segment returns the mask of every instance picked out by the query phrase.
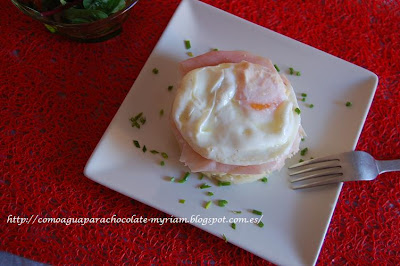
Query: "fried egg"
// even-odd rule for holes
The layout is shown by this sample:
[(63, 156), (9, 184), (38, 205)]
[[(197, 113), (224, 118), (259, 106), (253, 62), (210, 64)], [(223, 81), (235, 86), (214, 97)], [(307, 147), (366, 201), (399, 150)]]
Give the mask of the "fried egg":
[(279, 158), (288, 156), (292, 154), (293, 144), (299, 136), (301, 118), (295, 110), (298, 106), (295, 94), (289, 82), (285, 82), (275, 69), (245, 61), (236, 63), (223, 63), (213, 66), (201, 67), (190, 71), (182, 79), (173, 104), (171, 117), (178, 131), (194, 151), (205, 158), (222, 164), (244, 166), (258, 165), (275, 161)]

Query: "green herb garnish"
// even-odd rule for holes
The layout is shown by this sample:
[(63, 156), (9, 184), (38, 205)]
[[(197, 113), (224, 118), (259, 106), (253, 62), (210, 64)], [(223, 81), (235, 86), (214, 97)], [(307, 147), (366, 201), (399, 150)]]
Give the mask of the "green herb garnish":
[(185, 202), (185, 200), (184, 199), (180, 199), (179, 202), (179, 203), (184, 204)]
[(160, 153), (156, 150), (151, 150), (150, 152), (153, 154), (157, 154)]
[(161, 155), (163, 158), (168, 159), (168, 155), (164, 152), (162, 152)]
[(138, 141), (137, 140), (133, 140), (133, 144), (134, 142), (135, 147), (140, 148), (140, 145)]
[(262, 223), (261, 221), (257, 224), (260, 228), (264, 227), (263, 221)]
[(189, 57), (193, 57), (193, 53), (191, 52), (187, 52), (187, 54)]
[(312, 108), (315, 106), (312, 104), (311, 104), (307, 107)]
[(302, 98), (301, 101), (305, 102), (306, 100), (306, 98)]
[(185, 47), (186, 49), (190, 49), (191, 47), (191, 45), (190, 40), (184, 40)]
[(165, 164), (164, 160), (163, 162), (162, 160), (160, 163), (161, 166), (164, 166)]
[(301, 159), (300, 158), (299, 163), (304, 162), (304, 161), (305, 160)]
[(223, 233), (222, 239), (223, 237), (223, 239), (227, 244), (227, 239), (225, 235)]
[(218, 181), (218, 186), (230, 186), (231, 184), (231, 182), (227, 181)]
[(351, 107), (352, 106), (352, 102), (348, 101), (348, 103), (347, 101), (345, 105), (347, 106), (345, 107)]
[(262, 182), (267, 183), (268, 181), (267, 177), (263, 177), (263, 178), (259, 180)]
[(301, 96), (303, 97), (307, 97), (307, 94), (306, 93), (302, 93)]
[(302, 139), (301, 137), (301, 141), (305, 141), (305, 140), (304, 136)]
[(142, 151), (145, 153), (147, 150), (146, 146), (144, 144)]
[(296, 76), (301, 76), (301, 72), (300, 71), (296, 71)]
[(155, 74), (158, 74), (159, 72), (160, 71), (156, 68), (153, 68), (152, 72)]
[(182, 183), (186, 182), (190, 174), (189, 172), (186, 172), (184, 176), (181, 180), (178, 181), (178, 183)]
[(218, 48), (214, 48), (213, 51), (219, 51), (219, 49)]
[(143, 112), (140, 113), (134, 117), (132, 117), (130, 118), (131, 124), (132, 127), (136, 127), (140, 129), (140, 123), (139, 125), (138, 120), (140, 121), (142, 125), (146, 122), (146, 118), (144, 117), (143, 116)]
[(212, 201), (208, 201), (208, 203), (207, 201), (204, 207), (205, 209), (209, 209), (209, 208), (211, 205)]
[(294, 70), (291, 66), (289, 69), (290, 76), (291, 75), (293, 75), (294, 74)]
[(305, 149), (302, 149), (300, 153), (302, 155), (300, 156), (304, 156), (308, 151), (308, 148), (303, 148)]
[(202, 173), (200, 173), (199, 178), (199, 180), (202, 180), (204, 178), (204, 174)]
[(234, 223), (232, 223), (231, 226), (235, 231), (236, 228), (236, 224)]
[(203, 184), (198, 188), (203, 189), (210, 188), (211, 186), (205, 183)]
[(223, 207), (227, 204), (228, 204), (228, 201), (224, 200), (218, 200), (218, 206)]
[(252, 213), (258, 215), (262, 215), (262, 212), (257, 210), (253, 209)]
[(243, 212), (239, 211), (231, 211), (235, 214), (241, 214)]
[(215, 194), (211, 192), (207, 192), (208, 197), (209, 196), (213, 196)]
[(275, 63), (274, 66), (278, 73), (279, 71), (280, 73), (280, 69), (279, 68)]
[(295, 111), (299, 116), (301, 112), (301, 110), (299, 108), (295, 108), (294, 112)]
[(169, 86), (168, 87), (168, 91), (171, 91), (173, 88), (173, 86), (171, 85)]
[(170, 182), (174, 182), (175, 181), (175, 177), (170, 177)]

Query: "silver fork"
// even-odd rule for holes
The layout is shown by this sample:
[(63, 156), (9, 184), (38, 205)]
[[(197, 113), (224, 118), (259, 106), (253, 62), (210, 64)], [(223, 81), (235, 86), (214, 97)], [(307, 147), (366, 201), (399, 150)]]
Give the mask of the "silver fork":
[(376, 178), (380, 173), (395, 171), (400, 171), (400, 160), (383, 160), (385, 161), (376, 160), (368, 153), (361, 151), (352, 151), (310, 160), (295, 164), (289, 167), (289, 180), (292, 184), (292, 189), (299, 189), (330, 184), (341, 182), (353, 181), (372, 180)]

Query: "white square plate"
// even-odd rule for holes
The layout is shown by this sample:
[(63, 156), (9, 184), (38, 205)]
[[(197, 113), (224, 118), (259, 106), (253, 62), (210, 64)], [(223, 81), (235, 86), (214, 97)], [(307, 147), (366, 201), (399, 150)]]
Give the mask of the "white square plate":
[[(179, 149), (169, 125), (169, 114), (174, 95), (175, 88), (171, 91), (166, 90), (169, 85), (178, 85), (178, 62), (188, 58), (183, 41), (187, 39), (191, 41), (193, 54), (198, 55), (216, 48), (223, 50), (245, 50), (271, 59), (285, 73), (290, 66), (301, 71), (301, 76), (287, 75), (298, 95), (304, 92), (308, 94), (306, 103), (299, 101), (302, 112), (302, 124), (308, 136), (301, 146), (310, 149), (305, 159), (353, 150), (356, 144), (379, 80), (374, 73), (294, 40), (239, 18), (201, 2), (192, 0), (184, 0), (179, 6), (130, 91), (103, 136), (85, 167), (85, 175), (96, 182), (176, 217), (185, 217), (189, 219), (193, 214), (203, 218), (258, 217), (250, 212), (255, 209), (263, 212), (263, 229), (254, 224), (237, 223), (237, 227), (234, 231), (227, 222), (210, 225), (192, 224), (219, 237), (224, 234), (230, 242), (274, 263), (282, 265), (311, 265), (315, 264), (341, 188), (340, 184), (312, 189), (296, 191), (290, 189), (285, 168), (269, 177), (267, 183), (257, 182), (249, 184), (221, 187), (214, 186), (206, 190), (198, 189), (199, 185), (204, 183), (213, 184), (210, 180), (199, 180), (193, 173), (185, 184), (169, 182), (168, 176), (180, 177), (188, 170), (179, 161)], [(162, 157), (134, 147), (132, 140), (138, 140), (141, 145), (145, 144), (148, 150), (154, 149), (166, 152), (169, 156), (164, 167), (160, 165)], [(142, 111), (148, 122), (140, 129), (131, 127), (129, 118)], [(216, 205), (215, 200), (226, 199), (229, 203), (223, 208)], [(215, 201), (208, 210), (203, 207), (208, 199)], [(297, 162), (300, 157), (299, 153), (285, 164)], [(206, 196), (206, 191), (215, 192), (213, 197)], [(354, 105), (349, 108), (344, 105), (350, 100)], [(241, 210), (243, 214), (233, 214), (231, 210)], [(186, 204), (179, 204), (178, 199), (186, 199)], [(160, 69), (158, 74), (151, 73), (153, 68)], [(165, 112), (164, 116), (158, 115), (162, 108)], [(315, 108), (307, 107), (311, 102)]]

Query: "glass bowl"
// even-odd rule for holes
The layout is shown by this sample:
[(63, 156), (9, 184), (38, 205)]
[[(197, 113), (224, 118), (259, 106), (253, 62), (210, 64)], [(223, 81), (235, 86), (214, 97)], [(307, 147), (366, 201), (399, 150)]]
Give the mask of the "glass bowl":
[(139, 0), (126, 0), (126, 5), (122, 10), (110, 15), (106, 18), (87, 23), (72, 24), (56, 21), (50, 17), (44, 16), (39, 12), (30, 7), (26, 4), (18, 0), (11, 0), (15, 6), (19, 8), (23, 13), (43, 23), (50, 32), (59, 34), (80, 42), (97, 42), (107, 40), (121, 33), (123, 24), (127, 18), (128, 12)]

